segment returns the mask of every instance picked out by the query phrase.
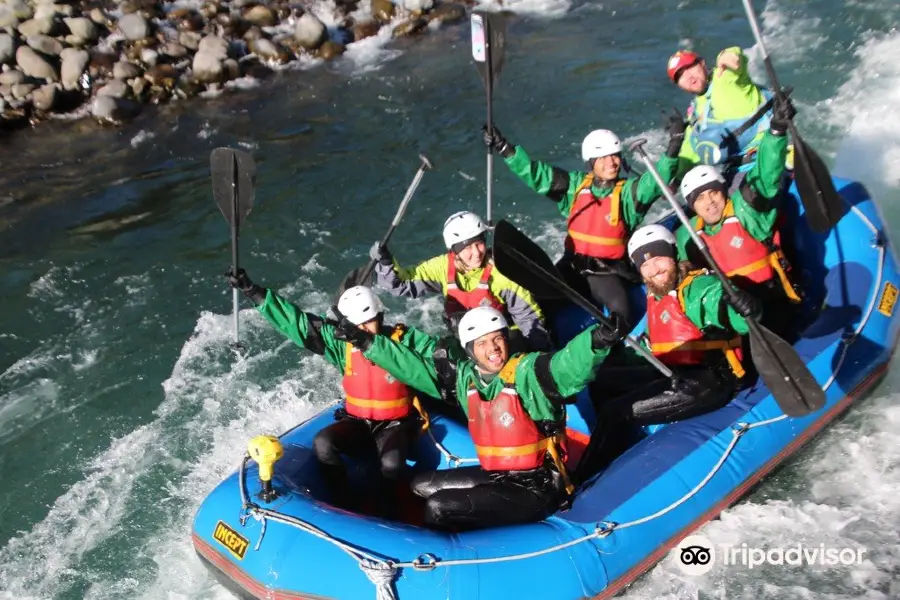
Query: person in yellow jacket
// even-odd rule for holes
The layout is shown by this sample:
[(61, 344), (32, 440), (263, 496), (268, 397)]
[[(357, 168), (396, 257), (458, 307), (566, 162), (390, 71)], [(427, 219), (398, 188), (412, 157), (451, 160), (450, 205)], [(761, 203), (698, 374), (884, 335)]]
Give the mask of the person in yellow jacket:
[[(744, 156), (752, 154), (769, 126), (773, 93), (752, 81), (748, 69), (748, 59), (739, 46), (721, 50), (717, 57), (715, 67), (711, 73), (701, 55), (691, 51), (680, 50), (670, 57), (667, 67), (668, 76), (678, 87), (694, 96), (686, 112), (687, 126), (684, 139), (679, 155), (679, 178), (696, 164), (710, 165), (740, 162)], [(749, 119), (763, 106), (769, 107), (755, 123)]]
[(525, 345), (532, 351), (551, 349), (551, 340), (545, 324), (543, 312), (530, 292), (497, 271), (486, 245), (487, 227), (479, 216), (462, 210), (450, 216), (444, 224), (443, 236), (448, 252), (432, 258), (408, 269), (399, 266), (387, 248), (376, 242), (369, 253), (375, 262), (375, 284), (396, 296), (418, 298), (431, 293), (439, 293), (445, 297), (445, 316), (451, 331), (456, 332), (458, 321), (465, 312), (479, 306), (491, 306), (510, 318), (524, 338)]

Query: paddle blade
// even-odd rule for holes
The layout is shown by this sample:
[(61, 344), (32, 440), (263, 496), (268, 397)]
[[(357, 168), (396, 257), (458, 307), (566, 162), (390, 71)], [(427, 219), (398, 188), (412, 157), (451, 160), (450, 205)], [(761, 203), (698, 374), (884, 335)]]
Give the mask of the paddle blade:
[(798, 137), (794, 137), (795, 154), (794, 175), (796, 186), (801, 200), (804, 206), (807, 219), (812, 230), (818, 233), (826, 233), (835, 226), (845, 213), (845, 205), (835, 188), (828, 169), (817, 153)]
[(761, 378), (785, 414), (794, 417), (804, 416), (825, 406), (825, 394), (821, 387), (793, 347), (784, 340), (758, 323), (750, 322), (750, 346), (753, 362)]
[(340, 283), (334, 300), (335, 305), (340, 296), (348, 289), (357, 285), (369, 285), (369, 282), (362, 282), (362, 275), (365, 270), (367, 270), (367, 266), (362, 266), (351, 270), (347, 273)]
[[(550, 257), (533, 241), (507, 221), (501, 219), (495, 226), (493, 238), (493, 256), (497, 270), (507, 277), (532, 293), (538, 299), (557, 299), (565, 297), (557, 282), (563, 280)], [(529, 261), (553, 277), (549, 279), (527, 262)], [(520, 254), (527, 259), (523, 260)]]
[[(256, 168), (253, 158), (246, 152), (223, 147), (214, 149), (210, 157), (210, 166), (214, 199), (224, 217), (231, 223), (238, 226), (245, 221), (252, 208), (255, 195), (255, 188)], [(237, 200), (237, 209), (235, 212), (235, 200)]]
[(488, 77), (490, 72), (491, 83), (498, 78), (502, 69), (505, 50), (505, 22), (500, 14), (474, 11), (471, 16), (471, 34), (472, 54), (477, 69), (483, 81), (488, 85)]

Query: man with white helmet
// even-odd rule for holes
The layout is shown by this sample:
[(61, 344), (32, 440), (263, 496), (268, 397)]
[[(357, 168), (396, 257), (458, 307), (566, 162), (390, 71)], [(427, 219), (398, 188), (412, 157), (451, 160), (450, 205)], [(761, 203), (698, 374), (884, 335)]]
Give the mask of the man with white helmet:
[(478, 215), (464, 210), (450, 216), (443, 226), (443, 239), (448, 252), (429, 259), (410, 269), (402, 268), (396, 263), (388, 249), (377, 242), (371, 248), (370, 255), (376, 262), (375, 272), (377, 285), (389, 291), (392, 295), (418, 298), (430, 293), (438, 293), (445, 296), (445, 315), (451, 331), (456, 332), (456, 324), (466, 310), (479, 306), (490, 306), (504, 313), (510, 318), (518, 329), (518, 335), (524, 336), (526, 344), (532, 350), (550, 349), (551, 343), (542, 311), (530, 292), (497, 271), (486, 245), (487, 226)]
[[(564, 170), (541, 161), (532, 161), (522, 147), (509, 144), (496, 127), (490, 132), (484, 127), (484, 142), (502, 156), (511, 170), (534, 191), (553, 200), (568, 223), (564, 255), (559, 265), (577, 287), (580, 282), (585, 282), (595, 302), (631, 322), (627, 286), (637, 282), (637, 278), (626, 257), (626, 242), (631, 231), (638, 227), (653, 202), (660, 198), (661, 192), (651, 174), (630, 175), (623, 157), (621, 140), (612, 132), (604, 129), (591, 131), (582, 142), (582, 159), (588, 164), (589, 172)], [(669, 147), (656, 166), (663, 179), (668, 182), (675, 172), (685, 124), (678, 118), (669, 124)]]
[(741, 385), (745, 372), (742, 362), (742, 337), (748, 333), (747, 317), (761, 313), (760, 303), (750, 293), (738, 291), (738, 300), (731, 304), (719, 279), (703, 270), (689, 271), (686, 264), (676, 262), (675, 238), (669, 230), (660, 224), (639, 228), (628, 242), (628, 255), (640, 272), (647, 289), (647, 325), (643, 340), (654, 355), (674, 371), (674, 380), (661, 379), (643, 366), (637, 367), (647, 375), (631, 375), (631, 379), (642, 382), (642, 387), (622, 397), (602, 405), (609, 424), (615, 420), (611, 417), (622, 417), (642, 425), (664, 423), (681, 420), (719, 408), (727, 404)]
[(343, 374), (342, 384), (346, 397), (344, 404), (335, 414), (336, 422), (322, 429), (314, 438), (313, 446), (324, 480), (328, 486), (335, 505), (350, 508), (354, 503), (341, 454), (359, 458), (371, 454), (380, 461), (382, 509), (390, 510), (391, 487), (405, 466), (411, 428), (415, 423), (412, 390), (388, 371), (377, 366), (363, 356), (372, 334), (383, 333), (405, 348), (430, 355), (435, 349), (436, 339), (414, 328), (400, 324), (389, 326), (384, 325), (384, 306), (368, 287), (355, 286), (348, 289), (339, 297), (337, 308), (343, 317), (340, 322), (326, 321), (323, 317), (303, 311), (271, 290), (254, 284), (242, 268), (237, 275), (227, 274), (230, 285), (240, 290), (257, 305), (257, 309), (270, 324), (297, 345), (323, 357)]
[(426, 499), (425, 520), (431, 527), (465, 529), (515, 524), (543, 519), (557, 510), (572, 492), (565, 466), (565, 405), (594, 379), (595, 370), (628, 332), (621, 320), (614, 316), (609, 327), (595, 326), (576, 336), (562, 349), (554, 353), (511, 353), (508, 340), (509, 328), (503, 314), (491, 307), (478, 307), (466, 312), (459, 323), (458, 336), (468, 355), (468, 360), (453, 360), (439, 352), (432, 355), (415, 352), (382, 335), (375, 336), (365, 356), (409, 385), (435, 397), (453, 398), (465, 411), (480, 465), (419, 474), (413, 480), (412, 491)]
[[(734, 190), (729, 197), (724, 178), (715, 166), (699, 165), (690, 170), (681, 182), (681, 193), (696, 215), (691, 220), (692, 226), (704, 241), (717, 264), (738, 287), (752, 292), (765, 303), (770, 320), (791, 313), (786, 310), (776, 310), (772, 303), (786, 307), (800, 301), (799, 291), (788, 278), (790, 267), (782, 251), (779, 230), (779, 199), (782, 189), (787, 140), (785, 133), (788, 124), (776, 113), (771, 122), (771, 128), (760, 142), (754, 166), (746, 174), (740, 173), (732, 183)], [(687, 260), (698, 266), (709, 267), (691, 239), (689, 231), (680, 227), (676, 234), (679, 260)]]

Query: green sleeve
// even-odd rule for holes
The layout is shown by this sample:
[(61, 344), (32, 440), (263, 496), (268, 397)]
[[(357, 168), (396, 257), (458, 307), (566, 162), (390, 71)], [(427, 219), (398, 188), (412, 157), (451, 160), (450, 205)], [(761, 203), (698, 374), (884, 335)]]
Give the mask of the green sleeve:
[(532, 190), (542, 195), (548, 196), (552, 193), (551, 199), (557, 201), (557, 205), (560, 212), (564, 217), (568, 217), (575, 192), (586, 175), (586, 172), (572, 171), (568, 172), (568, 187), (563, 195), (561, 190), (553, 190), (552, 187), (555, 167), (541, 161), (532, 161), (524, 149), (520, 146), (515, 146), (515, 154), (504, 159), (510, 170), (522, 180)]
[[(335, 339), (334, 334), (334, 328), (320, 317), (301, 311), (298, 307), (279, 296), (269, 288), (263, 304), (256, 308), (270, 324), (297, 345), (320, 353), (330, 363), (343, 370), (346, 346), (346, 342)], [(316, 327), (311, 322), (321, 323)]]
[(740, 68), (735, 71), (726, 68), (721, 74), (718, 68), (713, 69), (710, 98), (716, 120), (723, 120), (740, 119), (751, 116), (765, 100), (759, 87), (751, 80), (748, 67), (748, 59), (739, 46), (724, 49), (722, 53), (731, 51), (740, 57)]
[[(652, 174), (648, 171), (638, 177), (633, 176), (626, 180), (621, 193), (622, 207), (625, 221), (629, 230), (634, 231), (640, 224), (649, 207), (663, 195)], [(678, 159), (663, 155), (656, 163), (655, 167), (663, 181), (670, 182), (676, 173), (679, 163)], [(633, 185), (637, 178), (637, 186)]]
[(433, 355), (438, 339), (414, 327), (408, 327), (400, 341), (405, 346), (421, 356), (425, 356), (429, 357)]
[(595, 326), (580, 333), (571, 340), (560, 350), (554, 353), (551, 360), (550, 371), (560, 393), (564, 396), (570, 396), (577, 393), (593, 380), (596, 368), (603, 363), (609, 353), (609, 349), (596, 350), (592, 348), (591, 335)]
[(431, 354), (423, 355), (404, 344), (395, 342), (387, 336), (376, 334), (372, 346), (363, 354), (372, 362), (387, 371), (398, 380), (411, 387), (433, 397), (440, 397), (439, 385), (437, 373)]
[[(677, 254), (677, 259), (679, 262), (689, 260), (687, 249), (688, 244), (692, 243), (691, 237), (689, 231), (681, 224), (675, 231)], [(691, 225), (695, 227), (696, 221), (696, 217), (691, 217), (690, 220)]]
[(757, 195), (757, 209), (750, 205), (739, 188), (731, 196), (736, 216), (747, 231), (757, 240), (764, 241), (770, 238), (773, 234), (778, 214), (778, 205), (777, 198), (781, 191), (787, 147), (787, 137), (774, 135), (767, 131), (760, 143), (755, 164), (746, 177), (745, 182)]
[(710, 275), (702, 275), (694, 278), (692, 282), (683, 289), (685, 315), (701, 330), (710, 327), (734, 331), (739, 334), (744, 335), (750, 331), (745, 319), (733, 309), (726, 299), (724, 289), (717, 277)]

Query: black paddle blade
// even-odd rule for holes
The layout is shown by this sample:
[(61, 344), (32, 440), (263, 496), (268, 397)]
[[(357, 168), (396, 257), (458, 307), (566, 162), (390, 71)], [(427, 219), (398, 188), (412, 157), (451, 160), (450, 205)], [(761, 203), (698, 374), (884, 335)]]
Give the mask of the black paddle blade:
[(750, 348), (754, 364), (761, 378), (785, 414), (794, 417), (804, 416), (823, 407), (826, 400), (824, 391), (794, 348), (784, 340), (758, 323), (750, 321)]
[[(231, 223), (238, 226), (245, 221), (252, 208), (255, 195), (256, 166), (252, 157), (247, 152), (222, 147), (213, 150), (210, 157), (210, 166), (214, 198), (224, 217)], [(234, 205), (235, 195), (237, 199), (237, 223), (233, 222)]]
[(361, 277), (367, 266), (361, 266), (348, 272), (339, 284), (336, 295), (333, 302), (336, 304), (341, 295), (349, 288), (359, 285), (369, 285), (369, 283), (361, 281)]
[[(551, 259), (537, 244), (507, 221), (501, 219), (495, 226), (493, 238), (493, 256), (497, 270), (532, 293), (539, 301), (543, 299), (558, 299), (566, 297), (555, 280), (545, 276), (529, 265), (526, 260), (532, 263), (559, 281), (563, 280)], [(526, 259), (522, 259), (519, 254), (523, 255)]]
[(501, 14), (476, 11), (471, 14), (471, 34), (472, 52), (476, 67), (483, 81), (488, 85), (488, 64), (490, 67), (491, 83), (498, 78), (502, 70), (505, 51), (505, 21)]
[(798, 137), (794, 137), (793, 143), (795, 147), (794, 162), (794, 177), (798, 192), (805, 209), (807, 219), (812, 230), (818, 233), (825, 233), (832, 229), (843, 216), (846, 210), (845, 205), (835, 188), (828, 169), (817, 153)]

